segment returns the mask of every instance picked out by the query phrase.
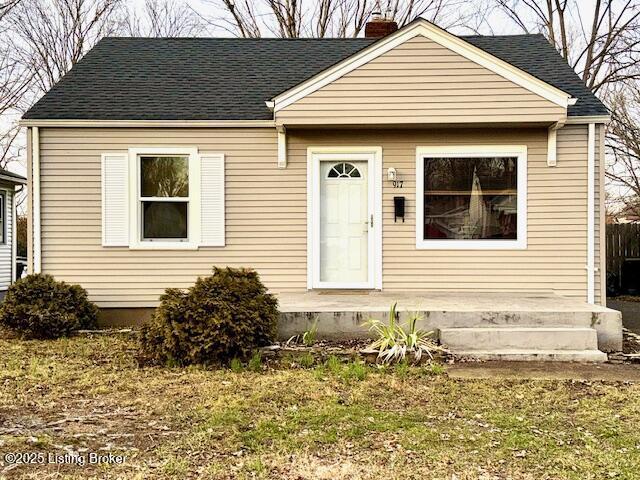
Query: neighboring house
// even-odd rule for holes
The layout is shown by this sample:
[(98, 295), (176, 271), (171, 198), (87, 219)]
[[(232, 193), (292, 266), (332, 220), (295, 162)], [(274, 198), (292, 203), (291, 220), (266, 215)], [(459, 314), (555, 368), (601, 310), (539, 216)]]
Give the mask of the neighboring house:
[(430, 291), (527, 293), (551, 292), (598, 305), (604, 302), (603, 140), (609, 113), (542, 35), (457, 37), (420, 18), (383, 38), (335, 39), (194, 39), (104, 38), (22, 118), (29, 137), (30, 213), (30, 269), (82, 284), (101, 308), (153, 308), (166, 287), (186, 287), (215, 265), (254, 266), (269, 289), (277, 293), (322, 289), (370, 289), (388, 292)]
[(17, 192), (21, 190), (28, 180), (22, 176), (1, 168), (0, 169), (0, 292), (5, 292), (10, 285), (16, 280), (16, 258), (17, 244), (15, 232), (16, 230), (16, 213), (15, 196)]

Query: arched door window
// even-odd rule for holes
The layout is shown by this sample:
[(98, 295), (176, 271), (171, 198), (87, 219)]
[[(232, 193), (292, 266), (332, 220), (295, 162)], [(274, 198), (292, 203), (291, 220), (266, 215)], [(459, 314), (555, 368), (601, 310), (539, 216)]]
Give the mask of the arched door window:
[(361, 178), (360, 172), (354, 165), (349, 163), (342, 162), (334, 165), (329, 171), (326, 178)]

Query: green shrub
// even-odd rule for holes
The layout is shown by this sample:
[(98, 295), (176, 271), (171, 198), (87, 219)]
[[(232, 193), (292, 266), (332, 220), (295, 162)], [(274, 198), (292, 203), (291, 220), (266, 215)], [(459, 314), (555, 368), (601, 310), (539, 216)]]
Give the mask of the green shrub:
[(167, 289), (151, 320), (142, 327), (140, 347), (143, 359), (159, 364), (175, 363), (183, 365), (194, 364), (227, 363), (233, 358), (246, 359), (255, 348), (271, 343), (275, 336), (278, 316), (277, 301), (275, 297), (267, 293), (256, 272), (248, 269), (219, 268), (215, 267), (212, 276), (198, 279), (194, 285), (186, 291), (175, 289)]
[(55, 280), (53, 276), (44, 274), (33, 274), (17, 281), (9, 287), (5, 298), (0, 307), (0, 324), (16, 333), (23, 338), (32, 339), (51, 339), (69, 335), (73, 331), (81, 329), (95, 328), (98, 311), (97, 306), (88, 300), (86, 291), (82, 287)]

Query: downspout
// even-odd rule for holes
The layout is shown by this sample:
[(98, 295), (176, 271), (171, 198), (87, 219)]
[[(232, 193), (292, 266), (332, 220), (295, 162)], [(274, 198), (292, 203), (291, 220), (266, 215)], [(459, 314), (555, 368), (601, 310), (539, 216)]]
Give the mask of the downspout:
[(32, 127), (32, 176), (33, 228), (33, 273), (41, 273), (41, 223), (40, 200), (40, 160), (39, 137), (39, 127)]
[(595, 304), (595, 206), (595, 124), (591, 122), (588, 126), (588, 144), (587, 161), (588, 175), (587, 179), (588, 183), (587, 214), (587, 263), (586, 267), (587, 273), (587, 300), (589, 304)]
[(16, 201), (18, 194), (24, 190), (24, 186), (19, 184), (18, 188), (14, 188), (12, 200), (12, 234), (11, 243), (12, 241), (11, 250), (11, 283), (14, 283), (17, 279), (17, 272), (16, 268), (17, 256), (18, 231), (17, 228)]

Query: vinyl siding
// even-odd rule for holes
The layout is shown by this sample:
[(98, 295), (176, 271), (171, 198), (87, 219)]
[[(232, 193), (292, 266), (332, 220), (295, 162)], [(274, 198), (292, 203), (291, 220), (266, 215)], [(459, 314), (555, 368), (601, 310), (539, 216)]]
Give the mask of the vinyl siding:
[[(436, 291), (496, 291), (513, 292), (550, 291), (586, 300), (587, 202), (587, 126), (567, 126), (558, 132), (558, 161), (556, 167), (547, 167), (547, 129), (423, 130), (401, 130), (373, 131), (353, 130), (332, 133), (302, 130), (289, 134), (290, 160), (296, 164), (306, 157), (307, 146), (336, 145), (358, 145), (383, 146), (383, 171), (394, 166), (404, 184), (402, 189), (393, 189), (388, 181), (383, 181), (383, 289), (390, 291), (431, 290)], [(466, 144), (526, 144), (528, 148), (528, 244), (527, 250), (415, 250), (415, 159), (417, 146), (465, 145)], [(406, 223), (393, 223), (393, 196), (406, 196)]]
[(276, 121), (286, 125), (313, 124), (333, 124), (428, 123), (432, 124), (522, 121), (533, 122), (555, 121), (566, 116), (567, 110), (424, 37), (418, 36), (408, 41), (277, 112)]
[(13, 230), (13, 199), (14, 185), (9, 183), (0, 182), (0, 191), (6, 192), (6, 203), (4, 212), (5, 216), (5, 225), (6, 238), (4, 243), (0, 243), (0, 291), (8, 288), (11, 283), (12, 277), (12, 252)]
[[(43, 272), (54, 274), (58, 278), (79, 283), (87, 288), (92, 299), (104, 307), (150, 306), (154, 304), (167, 286), (188, 287), (200, 275), (208, 275), (213, 265), (252, 266), (257, 269), (268, 286), (277, 291), (302, 289), (306, 284), (306, 182), (305, 163), (291, 163), (287, 169), (276, 169), (277, 149), (275, 129), (68, 129), (41, 128), (42, 264)], [(203, 247), (196, 251), (131, 251), (126, 247), (101, 247), (101, 183), (100, 154), (107, 152), (125, 152), (129, 147), (146, 145), (163, 146), (195, 146), (202, 152), (225, 153), (226, 179), (226, 247)]]
[[(558, 166), (546, 166), (547, 133), (545, 128), (511, 129), (500, 128), (486, 129), (288, 130), (288, 168), (278, 170), (276, 129), (208, 129), (204, 128), (148, 129), (118, 128), (41, 128), (42, 238), (43, 271), (64, 280), (81, 283), (101, 307), (154, 306), (165, 287), (188, 287), (198, 275), (206, 275), (213, 265), (250, 266), (256, 268), (269, 288), (274, 292), (306, 289), (307, 274), (306, 267), (306, 158), (308, 146), (365, 145), (383, 147), (384, 170), (394, 166), (405, 185), (398, 190), (383, 180), (383, 289), (391, 291), (423, 290), (454, 291), (555, 292), (586, 300), (587, 126), (569, 125), (558, 131)], [(125, 152), (130, 146), (196, 146), (201, 152), (224, 153), (226, 168), (226, 247), (204, 247), (196, 251), (132, 251), (125, 247), (101, 247), (100, 154), (107, 152)], [(432, 251), (415, 249), (415, 154), (417, 145), (454, 145), (459, 144), (526, 144), (528, 148), (528, 246), (527, 250), (489, 251)], [(393, 198), (396, 194), (407, 197), (406, 223), (393, 223)]]

